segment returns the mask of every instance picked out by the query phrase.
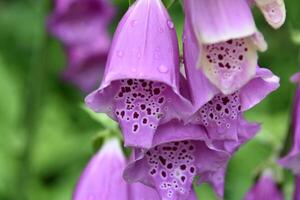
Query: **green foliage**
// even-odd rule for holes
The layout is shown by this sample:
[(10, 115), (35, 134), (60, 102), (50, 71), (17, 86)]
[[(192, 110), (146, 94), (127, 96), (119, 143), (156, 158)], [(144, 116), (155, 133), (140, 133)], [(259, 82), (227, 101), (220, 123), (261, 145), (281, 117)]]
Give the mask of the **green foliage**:
[[(48, 36), (45, 27), (46, 17), (50, 11), (50, 0), (33, 1), (27, 0), (8, 0), (0, 2), (0, 89), (1, 93), (0, 104), (0, 200), (24, 200), (63, 200), (70, 199), (73, 188), (83, 168), (91, 156), (101, 145), (107, 137), (120, 137), (117, 124), (103, 115), (98, 115), (88, 110), (83, 103), (84, 95), (71, 86), (60, 80), (60, 72), (64, 67), (65, 63), (63, 49), (59, 42)], [(231, 161), (228, 169), (225, 195), (227, 200), (240, 200), (251, 185), (260, 171), (265, 168), (271, 168), (278, 172), (278, 179), (282, 185), (288, 200), (290, 199), (292, 188), (292, 177), (290, 173), (278, 168), (275, 163), (288, 131), (292, 98), (296, 87), (289, 82), (289, 77), (299, 69), (299, 10), (300, 2), (296, 0), (285, 1), (289, 12), (286, 25), (280, 30), (275, 31), (268, 27), (260, 13), (256, 12), (257, 25), (264, 34), (269, 45), (269, 50), (260, 56), (260, 65), (268, 67), (281, 77), (281, 88), (270, 96), (258, 106), (247, 113), (247, 118), (252, 121), (262, 122), (262, 131), (250, 142), (241, 148)], [(165, 4), (169, 9), (172, 18), (177, 29), (179, 41), (181, 39), (183, 16), (179, 1), (171, 0), (164, 0)], [(212, 200), (216, 199), (211, 189), (207, 184), (197, 188), (197, 193), (200, 199)], [(111, 29), (113, 31), (119, 19), (128, 7), (128, 2), (121, 0), (114, 0), (119, 9), (119, 14)]]
[[(164, 4), (167, 8), (169, 8), (178, 0), (162, 0)], [(135, 0), (128, 0), (128, 4), (131, 5), (133, 4)]]

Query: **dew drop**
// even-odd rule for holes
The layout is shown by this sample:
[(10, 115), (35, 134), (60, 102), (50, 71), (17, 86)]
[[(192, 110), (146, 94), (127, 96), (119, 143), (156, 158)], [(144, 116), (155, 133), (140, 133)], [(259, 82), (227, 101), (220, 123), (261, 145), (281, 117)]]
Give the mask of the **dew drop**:
[(131, 27), (135, 27), (135, 26), (137, 22), (136, 20), (132, 20), (130, 24), (131, 24)]
[(117, 53), (118, 57), (122, 57), (123, 55), (123, 51), (119, 50)]
[(158, 70), (162, 73), (167, 73), (168, 71), (168, 67), (164, 66), (166, 65), (161, 64), (158, 68)]
[(170, 29), (174, 29), (174, 24), (171, 20), (167, 20), (167, 24)]

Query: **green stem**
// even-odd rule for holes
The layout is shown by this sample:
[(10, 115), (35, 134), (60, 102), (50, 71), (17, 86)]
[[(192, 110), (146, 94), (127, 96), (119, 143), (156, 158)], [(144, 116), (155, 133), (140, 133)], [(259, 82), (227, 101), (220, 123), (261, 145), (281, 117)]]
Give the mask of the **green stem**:
[[(25, 79), (25, 84), (24, 90), (25, 94), (23, 123), (24, 133), (24, 149), (21, 155), (20, 164), (20, 172), (19, 177), (18, 188), (19, 192), (16, 193), (15, 199), (22, 200), (28, 199), (27, 194), (27, 188), (29, 182), (31, 178), (31, 162), (32, 152), (34, 147), (35, 137), (37, 133), (37, 127), (39, 119), (39, 111), (40, 111), (43, 98), (45, 80), (45, 73), (47, 64), (46, 59), (48, 48), (47, 44), (49, 39), (46, 33), (45, 34), (44, 21), (41, 17), (41, 29), (33, 34), (32, 41), (33, 41), (32, 48), (31, 53), (32, 51), (31, 64), (28, 71), (27, 81)], [(38, 17), (44, 16), (46, 12), (45, 11), (48, 6), (48, 0), (42, 1), (30, 1), (34, 11)], [(42, 34), (41, 36), (38, 34)]]

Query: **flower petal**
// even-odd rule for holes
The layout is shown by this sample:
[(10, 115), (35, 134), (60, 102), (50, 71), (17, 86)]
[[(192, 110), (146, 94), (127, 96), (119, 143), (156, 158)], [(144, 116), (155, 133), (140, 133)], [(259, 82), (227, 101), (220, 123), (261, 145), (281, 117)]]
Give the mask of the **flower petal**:
[(217, 95), (211, 100), (202, 107), (199, 110), (194, 117), (193, 123), (198, 123), (203, 124), (206, 128), (208, 132), (209, 137), (214, 140), (237, 140), (237, 129), (239, 118), (241, 114), (241, 106), (239, 93), (237, 92), (230, 95), (226, 96), (222, 94)]
[(141, 183), (133, 183), (128, 185), (129, 187), (129, 193), (128, 200), (142, 200), (140, 199), (147, 200), (159, 200), (159, 196), (157, 192), (152, 188), (144, 185)]
[(275, 200), (284, 200), (283, 194), (282, 193), (279, 189), (271, 176), (267, 174), (263, 174), (265, 175), (262, 175), (258, 182), (254, 185), (246, 195), (244, 199), (245, 200), (263, 200), (268, 199), (271, 197)]
[(264, 68), (257, 67), (256, 70), (256, 76), (247, 84), (240, 90), (240, 96), (242, 108), (243, 112), (253, 107), (264, 99), (269, 94), (279, 88), (279, 83), (280, 79), (269, 70)]
[[(129, 164), (124, 173), (126, 180), (130, 182), (139, 181), (156, 188), (162, 199), (187, 199), (190, 194), (192, 187), (193, 178), (197, 175), (201, 176), (203, 174), (220, 170), (226, 163), (229, 158), (227, 152), (218, 151), (211, 149), (208, 141), (206, 141), (205, 133), (201, 127), (192, 125), (183, 126), (183, 125), (173, 122), (171, 123), (160, 126), (155, 135), (155, 136), (162, 135), (159, 140), (155, 139), (155, 146), (147, 151), (142, 151), (135, 155), (135, 159)], [(183, 135), (181, 140), (179, 139), (180, 135)], [(175, 137), (171, 135), (177, 135)]]
[(191, 100), (196, 110), (200, 109), (203, 105), (213, 98), (215, 95), (219, 93), (219, 90), (208, 80), (204, 74), (202, 69), (197, 68), (197, 64), (199, 53), (200, 55), (200, 50), (196, 40), (196, 38), (192, 31), (190, 23), (186, 20), (184, 28), (183, 44), (184, 56), (184, 66), (188, 84), (190, 89), (191, 95)]
[(56, 7), (54, 12), (49, 18), (48, 22), (48, 26), (53, 34), (65, 43), (69, 45), (80, 44), (84, 44), (92, 41), (95, 37), (100, 35), (105, 34), (108, 22), (110, 21), (112, 17), (114, 12), (114, 8), (107, 1), (99, 0), (56, 0)]
[(150, 148), (152, 143), (153, 136), (158, 125), (165, 123), (173, 119), (186, 118), (193, 109), (191, 103), (179, 94), (179, 56), (176, 32), (166, 10), (160, 0), (140, 0), (135, 3), (124, 16), (119, 25), (113, 40), (103, 80), (99, 89), (91, 94), (85, 99), (88, 106), (97, 112), (106, 112), (113, 118), (119, 121), (123, 133), (126, 146), (146, 148)]
[(203, 45), (201, 53), (199, 66), (202, 68), (207, 78), (218, 88), (225, 94), (229, 94), (239, 89), (247, 83), (250, 79), (254, 77), (257, 64), (257, 49), (252, 40), (250, 36), (246, 38), (230, 40), (228, 41), (210, 45)]
[(246, 37), (252, 35), (256, 32), (256, 27), (252, 15), (251, 10), (246, 0), (216, 0), (212, 1), (202, 0), (185, 0), (184, 3), (186, 17), (190, 20), (192, 26), (196, 36), (199, 42), (205, 44), (210, 44), (215, 43), (224, 42), (231, 39), (236, 39)]
[(101, 199), (120, 200), (120, 197), (125, 197), (126, 200), (127, 192), (127, 186), (125, 182), (122, 177), (122, 171), (124, 168), (126, 163), (125, 158), (122, 152), (118, 140), (112, 140), (107, 143), (102, 148), (92, 159), (87, 166), (81, 176), (73, 195), (72, 200), (94, 199)]
[(284, 23), (286, 18), (286, 12), (285, 5), (283, 0), (255, 0), (256, 3), (258, 7), (259, 7), (268, 23), (274, 28), (276, 29), (281, 27)]
[(107, 57), (108, 51), (110, 44), (110, 39), (108, 35), (102, 35), (96, 39), (92, 44), (88, 44), (76, 46), (67, 47), (68, 61), (68, 67), (64, 70), (63, 74), (63, 78), (68, 81), (79, 87), (82, 91), (86, 92), (90, 92), (97, 87), (100, 83), (101, 78), (104, 73), (104, 68)]
[(279, 163), (283, 166), (287, 168), (292, 170), (295, 174), (300, 174), (300, 87), (298, 87), (295, 98), (294, 104), (292, 124), (293, 138), (293, 145), (291, 151), (286, 156), (279, 160)]
[(291, 77), (291, 81), (295, 83), (299, 83), (300, 85), (300, 72), (295, 74)]

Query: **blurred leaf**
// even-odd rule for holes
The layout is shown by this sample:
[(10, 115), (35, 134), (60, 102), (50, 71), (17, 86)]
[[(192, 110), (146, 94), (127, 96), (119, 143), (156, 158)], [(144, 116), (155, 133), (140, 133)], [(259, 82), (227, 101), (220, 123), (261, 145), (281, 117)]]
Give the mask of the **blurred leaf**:
[(133, 4), (134, 0), (128, 0), (129, 7), (130, 6)]
[(166, 8), (170, 8), (176, 1), (177, 0), (163, 0), (163, 2), (166, 7)]

